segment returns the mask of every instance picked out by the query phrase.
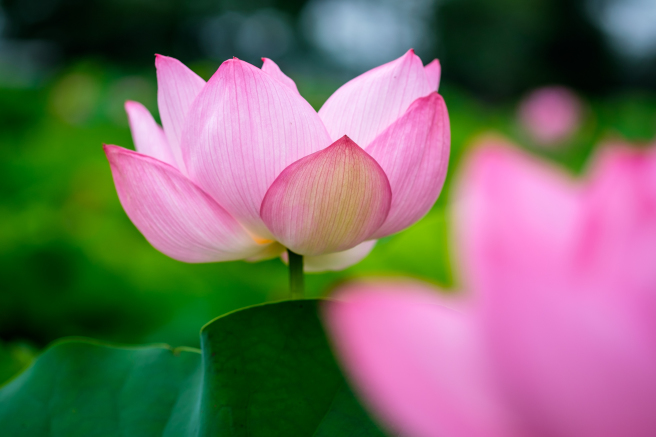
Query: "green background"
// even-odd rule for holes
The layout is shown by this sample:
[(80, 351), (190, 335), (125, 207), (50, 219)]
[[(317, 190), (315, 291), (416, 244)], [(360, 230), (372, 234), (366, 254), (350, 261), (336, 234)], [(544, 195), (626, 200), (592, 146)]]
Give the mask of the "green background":
[[(301, 93), (317, 109), (342, 83), (363, 71), (340, 67), (310, 45), (299, 30), (306, 1), (73, 1), (0, 1), (0, 43), (15, 44), (19, 53), (27, 53), (33, 47), (44, 47), (32, 76), (20, 71), (5, 49), (0, 49), (0, 384), (26, 366), (51, 341), (66, 336), (82, 336), (126, 344), (165, 343), (175, 346), (200, 347), (199, 329), (211, 318), (245, 306), (287, 297), (287, 270), (279, 259), (253, 264), (242, 262), (194, 265), (173, 261), (152, 248), (130, 222), (118, 202), (108, 164), (100, 146), (104, 143), (133, 147), (122, 104), (128, 99), (142, 101), (157, 117), (154, 52), (178, 57), (207, 80), (225, 57), (204, 53), (196, 40), (188, 36), (202, 17), (235, 12), (244, 16), (261, 11), (278, 11), (292, 24), (295, 46), (276, 60), (297, 83)], [(449, 195), (460, 162), (479, 135), (493, 132), (578, 174), (594, 148), (603, 142), (619, 140), (644, 145), (656, 138), (656, 79), (653, 57), (632, 63), (613, 50), (601, 30), (590, 21), (582, 1), (452, 0), (437, 8), (427, 35), (436, 43), (420, 53), (426, 63), (437, 55), (442, 61), (444, 76), (440, 91), (448, 104), (452, 133), (452, 150), (446, 186), (436, 205), (425, 218), (407, 230), (380, 241), (367, 259), (344, 271), (306, 276), (308, 297), (324, 296), (342, 282), (358, 276), (409, 276), (429, 281), (447, 290), (457, 289), (457, 268), (449, 257)], [(545, 151), (532, 142), (517, 122), (517, 102), (533, 87), (555, 83), (570, 86), (579, 92), (585, 104), (584, 119), (579, 131), (558, 149)]]

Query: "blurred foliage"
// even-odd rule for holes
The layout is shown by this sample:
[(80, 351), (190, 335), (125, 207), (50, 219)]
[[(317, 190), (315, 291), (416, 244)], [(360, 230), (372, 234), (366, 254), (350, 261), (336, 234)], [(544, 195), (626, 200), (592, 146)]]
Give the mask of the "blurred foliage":
[[(514, 98), (531, 87), (554, 83), (567, 85), (589, 93), (602, 93), (639, 86), (656, 90), (656, 55), (633, 64), (611, 48), (606, 36), (592, 18), (595, 8), (611, 0), (407, 0), (415, 4), (434, 3), (428, 40), (430, 49), (423, 55), (439, 57), (448, 68), (443, 71), (448, 81), (491, 99)], [(288, 24), (295, 44), (282, 61), (286, 64), (321, 70), (335, 66), (308, 42), (300, 21), (308, 0), (0, 0), (6, 19), (3, 35), (11, 39), (48, 42), (51, 56), (58, 55), (60, 64), (90, 57), (124, 65), (146, 67), (154, 53), (170, 55), (189, 63), (202, 61), (209, 56), (204, 28), (209, 22), (227, 13), (247, 15), (259, 11), (276, 11)], [(234, 35), (228, 35), (237, 31), (227, 20), (211, 37), (211, 44), (222, 46), (226, 56), (234, 56)], [(353, 3), (370, 4), (390, 2), (394, 0), (353, 0)]]
[(0, 384), (8, 378), (18, 373), (27, 367), (37, 355), (38, 351), (33, 347), (23, 342), (16, 342), (6, 345), (0, 342)]
[(527, 89), (547, 83), (563, 83), (586, 92), (604, 92), (618, 85), (620, 80), (615, 59), (606, 48), (601, 31), (593, 26), (585, 14), (583, 2), (568, 0), (461, 0), (448, 2), (440, 9), (437, 24), (438, 32), (441, 36), (441, 61), (450, 68), (444, 71), (447, 79), (454, 78), (478, 94), (497, 98), (517, 94)]
[(55, 43), (65, 60), (91, 55), (125, 63), (144, 65), (149, 56), (158, 53), (173, 55), (187, 62), (202, 58), (202, 49), (198, 42), (197, 28), (207, 17), (227, 11), (253, 12), (262, 8), (274, 8), (296, 16), (307, 1), (303, 0), (94, 0), (3, 0), (2, 4), (11, 22), (9, 35), (16, 38), (47, 40)]

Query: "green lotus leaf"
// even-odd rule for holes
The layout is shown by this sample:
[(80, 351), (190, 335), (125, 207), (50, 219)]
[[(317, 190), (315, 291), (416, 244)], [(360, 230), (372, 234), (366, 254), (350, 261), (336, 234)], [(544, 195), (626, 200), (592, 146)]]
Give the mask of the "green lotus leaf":
[(90, 340), (70, 339), (57, 342), (45, 351), (30, 368), (0, 389), (0, 434), (15, 437), (91, 437), (95, 436), (150, 437), (170, 436), (180, 437), (351, 436), (366, 437), (383, 435), (366, 414), (349, 389), (333, 357), (317, 315), (318, 300), (298, 300), (255, 306), (217, 318), (201, 329), (202, 351), (186, 348), (175, 349), (162, 345), (135, 348), (107, 346)]

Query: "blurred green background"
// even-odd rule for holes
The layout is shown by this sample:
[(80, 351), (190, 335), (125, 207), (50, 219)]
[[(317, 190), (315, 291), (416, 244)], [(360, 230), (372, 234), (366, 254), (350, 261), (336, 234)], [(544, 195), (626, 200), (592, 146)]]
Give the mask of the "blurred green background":
[[(0, 4), (0, 383), (24, 367), (42, 347), (58, 337), (76, 335), (129, 344), (152, 342), (197, 346), (199, 328), (213, 317), (247, 305), (284, 298), (287, 294), (287, 271), (280, 259), (254, 264), (242, 262), (190, 265), (171, 260), (151, 247), (129, 221), (118, 201), (101, 143), (133, 147), (122, 104), (128, 99), (142, 102), (157, 116), (154, 53), (179, 57), (206, 80), (227, 57), (236, 56), (259, 66), (262, 55), (272, 58), (297, 82), (300, 91), (316, 109), (345, 81), (414, 47), (425, 63), (439, 56), (444, 70), (440, 91), (446, 99), (452, 123), (452, 148), (449, 175), (444, 192), (429, 215), (408, 230), (380, 241), (369, 257), (345, 271), (307, 276), (308, 295), (322, 296), (340, 282), (362, 275), (406, 275), (430, 281), (448, 290), (458, 287), (448, 250), (449, 230), (448, 211), (450, 186), (461, 158), (477, 136), (493, 131), (578, 173), (595, 146), (614, 139), (643, 145), (656, 138), (656, 3), (651, 0), (286, 0), (3, 0)], [(575, 90), (583, 103), (580, 127), (557, 147), (543, 148), (533, 141), (517, 118), (518, 102), (534, 87), (559, 84)]]

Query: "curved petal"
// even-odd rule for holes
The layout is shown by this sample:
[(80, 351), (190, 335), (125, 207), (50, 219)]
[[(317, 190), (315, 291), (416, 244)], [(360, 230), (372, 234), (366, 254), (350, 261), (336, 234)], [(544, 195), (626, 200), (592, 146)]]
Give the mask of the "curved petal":
[(262, 203), (261, 216), (271, 232), (281, 244), (301, 255), (319, 255), (347, 250), (363, 242), (382, 225), (389, 211), (391, 200), (391, 192), (386, 175), (377, 162), (346, 136), (324, 150), (303, 158), (286, 168), (270, 187)]
[(193, 104), (189, 114), (189, 122), (183, 135), (183, 151), (187, 168), (192, 179), (210, 194), (236, 219), (259, 237), (271, 239), (270, 234), (259, 215), (261, 203), (268, 188), (285, 167), (299, 159), (326, 147), (331, 143), (325, 128), (314, 109), (297, 93), (254, 66), (234, 58), (223, 63)]
[(294, 81), (282, 72), (278, 65), (269, 58), (262, 58), (263, 64), (261, 69), (268, 74), (298, 93), (297, 87)]
[(571, 177), (531, 156), (509, 146), (502, 140), (488, 138), (482, 140), (463, 167), (453, 199), (455, 218), (458, 256), (462, 270), (461, 279), (467, 283), (467, 289), (477, 292), (482, 289), (493, 271), (492, 262), (510, 266), (526, 277), (551, 271), (550, 277), (554, 279), (569, 276), (574, 248), (580, 231), (581, 201), (581, 189)]
[(433, 89), (438, 92), (440, 83), (441, 75), (441, 65), (438, 59), (434, 59), (434, 60), (425, 66), (425, 71), (428, 81)]
[(587, 200), (581, 243), (576, 265), (599, 287), (607, 287), (622, 294), (627, 287), (645, 290), (656, 299), (656, 260), (656, 147), (649, 150), (641, 150), (623, 145), (604, 148), (593, 164), (589, 185), (586, 190)]
[(125, 109), (127, 113), (134, 144), (137, 151), (142, 154), (150, 156), (175, 167), (176, 164), (172, 154), (166, 137), (161, 127), (155, 121), (150, 113), (142, 104), (132, 101), (125, 102)]
[(237, 221), (233, 218), (209, 196), (189, 180), (176, 169), (153, 158), (117, 146), (105, 145), (104, 149), (110, 164), (117, 192), (122, 205), (128, 216), (139, 230), (156, 249), (177, 260), (193, 263), (236, 260), (252, 256), (264, 249), (263, 245), (257, 244)]
[[(491, 274), (484, 289), (479, 291), (488, 295), (486, 323), (484, 327), (499, 383), (508, 401), (534, 431), (533, 435), (554, 435), (566, 437), (591, 436), (624, 436), (646, 437), (656, 435), (656, 349), (653, 320), (656, 316), (653, 305), (648, 312), (637, 308), (635, 296), (629, 288), (624, 288), (622, 296), (612, 296), (569, 283), (569, 278), (553, 281), (546, 270), (542, 275), (517, 275), (519, 267), (490, 261)], [(523, 255), (531, 255), (527, 248)]]
[(345, 287), (336, 294), (337, 300), (324, 307), (324, 318), (337, 353), (356, 390), (381, 422), (387, 425), (391, 431), (403, 435), (419, 437), (465, 436), (469, 437), (498, 436), (508, 437), (518, 435), (511, 423), (510, 414), (503, 408), (503, 400), (497, 397), (489, 375), (486, 373), (488, 364), (477, 335), (476, 326), (470, 314), (450, 308), (450, 304), (427, 286), (410, 283), (391, 283), (356, 284)]
[[(308, 256), (304, 257), (304, 271), (307, 273), (313, 273), (329, 271), (338, 271), (343, 270), (359, 262), (363, 259), (371, 252), (377, 241), (378, 240), (370, 240), (362, 243), (352, 248), (345, 251), (316, 256)], [(288, 263), (288, 255), (286, 251), (281, 254), (282, 262)]]
[(450, 147), (450, 130), (447, 110), (443, 99), (438, 93), (432, 93), (427, 96), (416, 100), (404, 115), (376, 138), (366, 150), (381, 166), (389, 179), (392, 191), (392, 204), (389, 215), (380, 229), (376, 231), (373, 238), (380, 238), (397, 232), (415, 223), (429, 211), (439, 196), (446, 176)]
[(332, 138), (336, 139), (347, 135), (364, 148), (385, 129), (402, 116), (414, 100), (427, 95), (433, 90), (427, 79), (421, 60), (411, 50), (396, 60), (373, 69), (350, 81), (337, 90), (326, 102), (320, 110), (319, 114)]
[(572, 263), (576, 275), (575, 279), (581, 288), (586, 287), (596, 294), (606, 294), (621, 300), (624, 305), (633, 304), (634, 318), (646, 324), (650, 332), (656, 332), (656, 233), (656, 146), (647, 151), (624, 145), (606, 146), (592, 163), (592, 169), (585, 192), (584, 214), (576, 252)]
[[(629, 165), (621, 175), (612, 175), (597, 199), (604, 207), (590, 203), (581, 186), (553, 168), (517, 151), (495, 146), (477, 152), (464, 173), (460, 203), (461, 215), (459, 232), (465, 253), (466, 275), (483, 303), (486, 334), (495, 370), (507, 399), (532, 428), (535, 435), (581, 436), (656, 435), (656, 365), (656, 347), (653, 334), (656, 309), (652, 292), (644, 293), (643, 271), (627, 267), (619, 279), (613, 276), (625, 264), (616, 258), (610, 263), (595, 263), (601, 251), (625, 249), (624, 242), (649, 240), (649, 227), (636, 226), (642, 220), (622, 222), (638, 192), (639, 182), (628, 189), (619, 187), (641, 172), (639, 166)], [(653, 260), (656, 250), (653, 245), (641, 254)], [(614, 242), (604, 248), (609, 236)]]
[(167, 56), (156, 55), (156, 62), (158, 89), (158, 105), (163, 128), (178, 166), (184, 172), (184, 165), (180, 145), (183, 128), (187, 113), (193, 101), (205, 85), (205, 81), (178, 60)]

